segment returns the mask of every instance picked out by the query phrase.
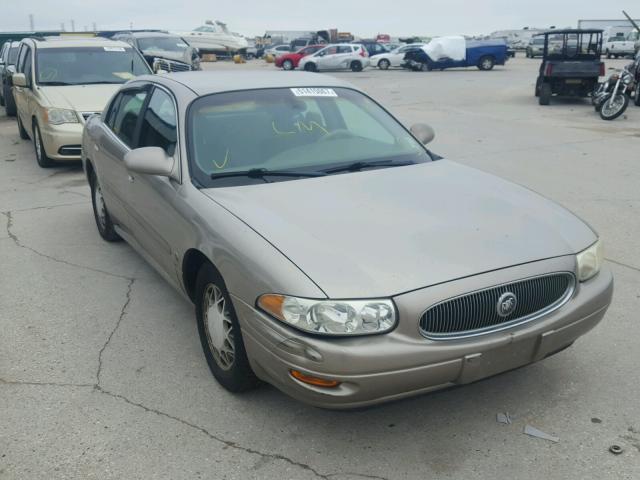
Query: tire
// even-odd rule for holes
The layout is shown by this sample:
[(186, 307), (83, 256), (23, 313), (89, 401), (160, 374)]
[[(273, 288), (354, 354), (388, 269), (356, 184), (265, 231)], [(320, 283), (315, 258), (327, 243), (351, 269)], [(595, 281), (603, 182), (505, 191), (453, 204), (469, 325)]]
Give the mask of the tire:
[(0, 106), (5, 106), (4, 93), (4, 87), (3, 85), (2, 92), (0, 92)]
[(477, 64), (478, 69), (485, 71), (488, 71), (493, 69), (495, 65), (495, 61), (494, 57), (490, 56), (484, 56), (479, 59), (478, 66)]
[(532, 58), (532, 56), (530, 52), (528, 51), (526, 51), (526, 58)]
[(317, 68), (315, 64), (311, 62), (304, 64), (304, 70), (308, 72), (317, 72)]
[(612, 56), (608, 49), (605, 51), (606, 57), (607, 59), (611, 59), (612, 57)]
[(55, 162), (50, 159), (47, 155), (43, 145), (40, 130), (37, 121), (34, 120), (32, 129), (33, 135), (33, 139), (36, 156), (37, 164), (42, 168), (50, 168), (54, 166)]
[(213, 375), (224, 388), (231, 392), (237, 393), (253, 389), (260, 384), (251, 368), (246, 353), (240, 327), (234, 307), (223, 280), (221, 276), (211, 264), (205, 263), (198, 273), (196, 281), (196, 315), (199, 335), (206, 360)]
[(431, 66), (427, 63), (421, 63), (420, 70), (421, 71), (425, 72), (430, 71), (432, 70)]
[(637, 106), (640, 106), (640, 81), (636, 83), (634, 100), (634, 104)]
[(101, 188), (96, 175), (92, 172), (90, 179), (90, 186), (94, 217), (99, 234), (106, 242), (116, 242), (121, 240), (121, 237), (116, 232), (102, 195)]
[(17, 110), (14, 98), (10, 88), (7, 84), (3, 84), (3, 94), (5, 105), (5, 111), (7, 116), (11, 117), (16, 116)]
[(285, 70), (290, 71), (294, 69), (295, 68), (292, 61), (288, 59), (283, 62), (282, 67)]
[(361, 72), (363, 69), (362, 63), (358, 61), (353, 61), (350, 66), (352, 72)]
[(620, 98), (621, 103), (619, 104), (617, 109), (610, 110), (606, 107), (609, 101), (610, 97), (609, 95), (600, 107), (600, 115), (601, 119), (606, 120), (613, 120), (617, 118), (622, 115), (628, 106), (629, 102), (629, 98), (627, 94), (618, 93), (614, 96)]
[(28, 140), (29, 138), (28, 134), (23, 125), (19, 116), (17, 116), (17, 122), (19, 133), (20, 138), (24, 140)]
[(378, 65), (377, 65), (380, 70), (387, 70), (390, 68), (390, 64), (389, 60), (385, 59), (381, 59), (378, 63)]
[(550, 84), (546, 83), (542, 83), (540, 86), (539, 95), (539, 105), (541, 105), (545, 106), (550, 104), (550, 102), (552, 94), (552, 90)]

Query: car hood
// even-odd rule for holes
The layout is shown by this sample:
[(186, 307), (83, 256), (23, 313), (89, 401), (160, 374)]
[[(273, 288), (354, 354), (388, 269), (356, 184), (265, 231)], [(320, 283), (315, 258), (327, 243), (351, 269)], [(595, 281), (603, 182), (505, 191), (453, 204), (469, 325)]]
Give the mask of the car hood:
[(276, 183), (204, 190), (205, 194), (237, 216), (270, 242), (309, 276), (331, 298), (385, 297), (460, 278), (524, 263), (576, 253), (596, 241), (595, 233), (571, 212), (527, 189), (474, 169), (445, 160), (423, 164)]
[(99, 84), (95, 85), (54, 86), (46, 86), (40, 87), (41, 91), (48, 100), (50, 107), (71, 109), (80, 112), (101, 112), (104, 108), (109, 100), (122, 85), (117, 84)]

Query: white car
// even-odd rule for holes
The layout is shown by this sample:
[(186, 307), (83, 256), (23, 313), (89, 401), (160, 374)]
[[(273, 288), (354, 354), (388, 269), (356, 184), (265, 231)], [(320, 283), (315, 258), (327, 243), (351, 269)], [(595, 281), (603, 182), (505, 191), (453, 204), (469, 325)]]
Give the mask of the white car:
[(607, 58), (618, 57), (632, 56), (635, 52), (635, 42), (631, 40), (625, 40), (625, 38), (620, 36), (613, 37), (609, 37), (603, 45), (603, 52), (606, 54)]
[(376, 66), (385, 71), (391, 67), (401, 67), (404, 62), (404, 56), (408, 50), (421, 47), (425, 45), (424, 43), (415, 43), (399, 46), (391, 51), (371, 56), (370, 61), (372, 66)]
[(291, 53), (291, 49), (290, 45), (286, 44), (281, 44), (277, 45), (271, 46), (264, 50), (264, 55), (271, 55), (276, 58), (282, 55), (286, 54)]
[(301, 59), (298, 66), (299, 70), (311, 71), (332, 70), (349, 69), (355, 72), (359, 72), (370, 65), (370, 59), (367, 51), (361, 44), (333, 44), (326, 47), (312, 55), (307, 56)]

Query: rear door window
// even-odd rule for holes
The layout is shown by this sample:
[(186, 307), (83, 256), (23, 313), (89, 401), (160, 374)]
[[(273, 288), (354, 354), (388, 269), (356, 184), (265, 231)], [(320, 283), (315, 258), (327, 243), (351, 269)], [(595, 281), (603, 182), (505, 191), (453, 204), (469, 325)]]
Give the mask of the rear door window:
[(146, 90), (141, 89), (125, 90), (120, 95), (121, 97), (113, 114), (113, 118), (111, 128), (117, 137), (130, 148), (136, 148), (136, 131), (140, 114), (148, 93)]

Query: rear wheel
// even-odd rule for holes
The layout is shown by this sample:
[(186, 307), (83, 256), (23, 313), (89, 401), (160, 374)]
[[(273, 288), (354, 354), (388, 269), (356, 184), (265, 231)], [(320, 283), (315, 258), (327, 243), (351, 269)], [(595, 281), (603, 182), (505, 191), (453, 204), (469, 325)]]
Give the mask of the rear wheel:
[(232, 301), (221, 276), (211, 264), (206, 263), (201, 267), (196, 280), (196, 314), (199, 334), (205, 357), (212, 373), (218, 382), (226, 389), (232, 392), (242, 392), (256, 387), (259, 383), (250, 366), (246, 353), (240, 327)]
[(539, 105), (549, 105), (551, 100), (552, 92), (551, 86), (547, 83), (543, 83), (540, 85), (539, 96)]
[(55, 162), (53, 161), (47, 156), (42, 139), (41, 133), (37, 122), (34, 120), (32, 128), (34, 145), (37, 163), (42, 168), (49, 168), (55, 165)]
[(390, 67), (390, 63), (388, 59), (381, 59), (378, 63), (378, 68), (382, 70), (388, 70)]
[(353, 61), (350, 66), (350, 67), (353, 72), (359, 72), (363, 70), (363, 67), (361, 62), (357, 61)]
[(283, 62), (282, 67), (285, 70), (289, 71), (294, 69), (294, 66), (292, 61), (288, 59)]
[(480, 70), (487, 71), (493, 69), (493, 68), (495, 64), (495, 59), (491, 56), (483, 56), (485, 57), (481, 57), (477, 66)]
[(121, 237), (116, 232), (108, 211), (103, 197), (101, 188), (96, 175), (92, 172), (90, 179), (90, 185), (93, 209), (95, 222), (100, 235), (103, 239), (109, 242), (115, 242), (121, 240)]

